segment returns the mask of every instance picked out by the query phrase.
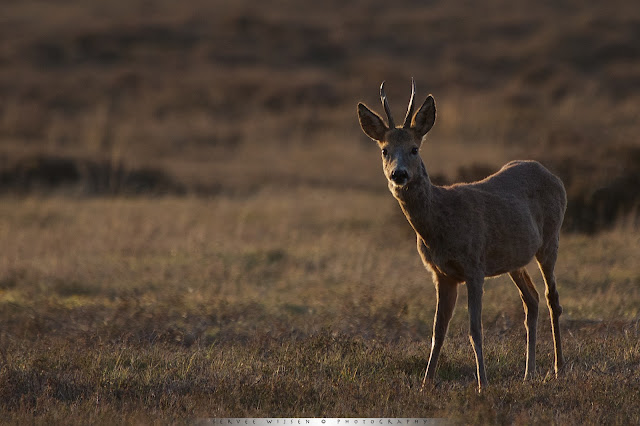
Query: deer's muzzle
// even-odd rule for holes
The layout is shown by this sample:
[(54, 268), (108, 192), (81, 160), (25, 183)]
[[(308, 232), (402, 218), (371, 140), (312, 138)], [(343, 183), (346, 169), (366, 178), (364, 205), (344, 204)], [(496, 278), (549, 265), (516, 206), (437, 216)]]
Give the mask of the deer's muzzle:
[(409, 178), (409, 174), (406, 170), (402, 169), (396, 169), (391, 173), (390, 178), (395, 184), (399, 186), (403, 186), (408, 182)]

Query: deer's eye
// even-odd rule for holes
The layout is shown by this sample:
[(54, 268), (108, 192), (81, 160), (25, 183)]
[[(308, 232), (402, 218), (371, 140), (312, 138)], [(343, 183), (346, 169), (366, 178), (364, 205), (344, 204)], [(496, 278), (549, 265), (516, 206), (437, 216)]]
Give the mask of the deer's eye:
[(385, 157), (389, 156), (388, 155), (388, 150), (385, 148), (383, 148), (382, 151), (382, 155)]
[(411, 154), (416, 155), (417, 155), (419, 150), (418, 151), (418, 147), (413, 147), (411, 151)]

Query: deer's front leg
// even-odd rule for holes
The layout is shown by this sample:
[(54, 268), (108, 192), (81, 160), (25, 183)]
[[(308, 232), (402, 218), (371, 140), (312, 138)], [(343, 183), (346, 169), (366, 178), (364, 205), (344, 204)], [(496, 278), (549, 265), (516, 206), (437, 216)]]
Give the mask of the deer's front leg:
[(436, 287), (437, 303), (433, 329), (431, 350), (428, 364), (422, 386), (423, 390), (427, 383), (434, 380), (439, 354), (445, 338), (449, 323), (453, 313), (457, 298), (457, 282), (444, 276), (436, 275)]
[(470, 319), (470, 338), (475, 354), (477, 368), (478, 388), (479, 392), (488, 385), (485, 369), (482, 344), (483, 342), (483, 335), (481, 314), (482, 312), (482, 300), (484, 277), (479, 276), (466, 281), (468, 293), (468, 307)]

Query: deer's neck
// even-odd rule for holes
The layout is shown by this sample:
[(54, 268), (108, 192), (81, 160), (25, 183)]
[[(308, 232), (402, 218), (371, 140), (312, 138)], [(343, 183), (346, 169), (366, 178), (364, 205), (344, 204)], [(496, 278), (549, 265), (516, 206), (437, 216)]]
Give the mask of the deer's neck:
[(417, 234), (427, 241), (431, 235), (433, 212), (435, 206), (434, 199), (436, 195), (437, 189), (431, 182), (423, 163), (420, 171), (422, 172), (403, 188), (390, 187), (392, 193), (399, 203), (401, 208), (407, 219)]

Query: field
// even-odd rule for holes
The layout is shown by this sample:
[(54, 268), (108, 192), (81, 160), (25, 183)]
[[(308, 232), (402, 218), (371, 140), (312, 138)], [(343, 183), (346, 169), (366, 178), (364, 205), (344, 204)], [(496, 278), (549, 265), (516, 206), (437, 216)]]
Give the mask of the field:
[[(631, 2), (526, 3), (490, 0), (476, 6), (441, 2), (295, 2), (291, 0), (221, 2), (117, 1), (103, 3), (13, 1), (4, 5), (0, 28), (0, 377), (0, 420), (9, 423), (163, 423), (214, 417), (445, 417), (464, 423), (638, 424), (640, 420), (640, 157), (640, 10)], [(361, 100), (380, 112), (378, 86), (383, 79), (396, 117), (406, 108), (412, 75), (416, 79), (420, 103), (429, 92), (435, 96), (439, 116), (420, 153), (433, 179), (440, 184), (482, 178), (515, 157), (538, 159), (563, 179), (570, 197), (556, 273), (564, 313), (561, 320), (567, 368), (555, 379), (549, 321), (544, 306), (540, 314), (537, 379), (523, 383), (525, 356), (524, 312), (516, 289), (506, 276), (486, 281), (483, 313), (488, 391), (477, 395), (464, 286), (441, 357), (436, 388), (419, 392), (430, 346), (436, 292), (416, 252), (413, 233), (386, 187), (377, 147), (360, 131), (354, 106)], [(529, 270), (543, 295), (542, 278), (533, 264)]]

